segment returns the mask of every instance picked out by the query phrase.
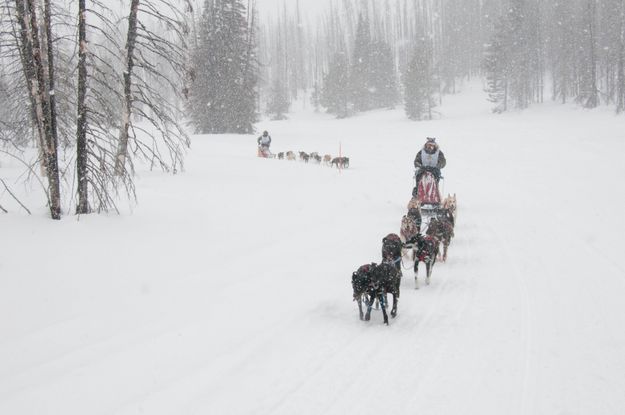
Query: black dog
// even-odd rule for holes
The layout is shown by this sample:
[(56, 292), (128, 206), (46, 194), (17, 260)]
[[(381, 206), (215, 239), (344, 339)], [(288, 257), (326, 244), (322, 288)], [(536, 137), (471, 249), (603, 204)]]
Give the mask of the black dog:
[(362, 305), (363, 299), (368, 306), (369, 300), (368, 295), (371, 282), (371, 272), (376, 266), (375, 262), (371, 264), (366, 264), (359, 267), (357, 271), (352, 274), (353, 301), (357, 301), (359, 312), (360, 320), (364, 320)]
[(406, 249), (412, 249), (413, 253), (414, 268), (415, 286), (418, 290), (418, 270), (419, 262), (424, 262), (426, 266), (426, 284), (429, 285), (432, 271), (438, 254), (438, 249), (439, 243), (434, 237), (417, 234), (415, 237), (403, 244)]
[(385, 262), (391, 263), (396, 266), (397, 270), (401, 275), (401, 259), (402, 243), (399, 235), (394, 233), (390, 233), (382, 239), (382, 261)]
[(391, 310), (391, 316), (394, 318), (397, 314), (397, 308), (400, 291), (400, 287), (401, 277), (395, 266), (389, 263), (383, 263), (374, 267), (370, 274), (371, 279), (368, 291), (369, 295), (369, 301), (367, 305), (367, 312), (365, 317), (366, 322), (370, 320), (371, 309), (375, 299), (378, 299), (381, 305), (385, 324), (389, 325), (388, 316), (386, 311), (387, 303), (387, 294), (392, 294), (393, 298), (393, 306)]

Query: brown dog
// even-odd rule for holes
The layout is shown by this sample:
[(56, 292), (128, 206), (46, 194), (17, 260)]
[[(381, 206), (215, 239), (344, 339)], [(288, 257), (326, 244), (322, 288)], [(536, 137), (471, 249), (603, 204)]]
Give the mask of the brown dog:
[(410, 240), (416, 236), (420, 231), (415, 220), (409, 215), (404, 215), (401, 221), (400, 230), (400, 235), (402, 242), (406, 242)]
[(349, 158), (347, 157), (337, 157), (333, 159), (332, 158), (331, 165), (332, 167), (336, 165), (337, 168), (349, 168)]
[(421, 210), (421, 204), (417, 197), (412, 197), (409, 202), (407, 206), (408, 211), (409, 210), (414, 208), (415, 209)]
[(438, 250), (439, 257), (442, 262), (446, 262), (448, 249), (452, 238), (454, 237), (454, 231), (453, 218), (448, 210), (442, 209), (438, 218), (433, 218), (431, 219), (427, 229), (426, 234), (436, 240), (438, 246), (442, 245), (443, 248), (441, 253), (440, 247)]
[(452, 195), (454, 196), (449, 195), (443, 200), (442, 204), (442, 208), (448, 211), (451, 215), (453, 219), (453, 223), (455, 227), (455, 225), (456, 220), (457, 216), (457, 203), (456, 194)]

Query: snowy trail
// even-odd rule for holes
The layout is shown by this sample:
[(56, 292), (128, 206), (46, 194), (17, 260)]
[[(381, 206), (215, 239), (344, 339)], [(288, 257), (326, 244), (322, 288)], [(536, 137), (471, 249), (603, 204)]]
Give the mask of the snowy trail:
[[(610, 114), (551, 106), (495, 118), (485, 106), (466, 103), (472, 96), (458, 96), (449, 98), (440, 121), (409, 123), (400, 111), (379, 111), (344, 120), (308, 113), (294, 115), (291, 121), (259, 124), (274, 136), (274, 151), (316, 151), (336, 155), (339, 143), (351, 160), (351, 169), (341, 172), (321, 166), (256, 158), (253, 136), (196, 136), (185, 173), (174, 177), (143, 171), (138, 183), (140, 203), (131, 215), (68, 217), (56, 225), (44, 218), (0, 214), (0, 227), (11, 236), (0, 243), (0, 414), (310, 414), (381, 413), (564, 415), (622, 413), (625, 407), (624, 315), (625, 263), (621, 253), (625, 220), (618, 213), (625, 199), (625, 191), (613, 183), (625, 174), (619, 155), (625, 154), (625, 121)], [(404, 270), (398, 316), (384, 327), (380, 311), (374, 311), (370, 323), (361, 322), (351, 295), (350, 275), (359, 265), (379, 260), (382, 237), (398, 230), (412, 186), (412, 161), (425, 136), (438, 136), (449, 160), (444, 187), (459, 197), (459, 219), (447, 262), (435, 264), (431, 285), (415, 290), (412, 270)], [(44, 248), (60, 240), (62, 245), (53, 253)], [(600, 199), (600, 203), (579, 197), (588, 193)], [(32, 252), (41, 253), (39, 262), (30, 260)]]

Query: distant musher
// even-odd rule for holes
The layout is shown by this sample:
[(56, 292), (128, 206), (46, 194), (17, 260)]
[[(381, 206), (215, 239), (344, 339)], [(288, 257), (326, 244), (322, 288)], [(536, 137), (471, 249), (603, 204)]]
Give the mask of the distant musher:
[(258, 137), (257, 141), (259, 148), (259, 156), (262, 157), (269, 157), (271, 153), (269, 149), (271, 142), (271, 137), (268, 133), (268, 131), (263, 131), (262, 135)]

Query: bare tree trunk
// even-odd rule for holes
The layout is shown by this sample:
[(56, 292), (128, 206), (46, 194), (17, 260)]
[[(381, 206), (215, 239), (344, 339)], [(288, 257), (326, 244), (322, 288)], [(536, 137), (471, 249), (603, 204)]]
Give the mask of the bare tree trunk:
[(33, 60), (33, 54), (32, 45), (29, 32), (29, 21), (27, 15), (26, 5), (23, 0), (16, 0), (16, 18), (20, 27), (19, 31), (20, 47), (20, 57), (28, 90), (28, 94), (31, 105), (31, 117), (33, 126), (37, 131), (37, 142), (40, 161), (41, 175), (46, 176), (46, 158), (44, 154), (45, 140), (44, 135), (39, 127), (39, 123), (37, 115), (37, 103), (32, 88), (36, 81), (36, 71)]
[(119, 145), (116, 158), (115, 174), (120, 176), (124, 174), (126, 161), (128, 150), (128, 134), (130, 123), (132, 100), (132, 94), (131, 90), (132, 84), (132, 72), (134, 64), (133, 56), (137, 35), (137, 17), (140, 0), (132, 0), (129, 18), (129, 25), (126, 46), (126, 67), (124, 73), (124, 96), (122, 112), (122, 122), (119, 140)]
[[(40, 30), (38, 25), (34, 0), (16, 0), (16, 10), (23, 33), (21, 38), (26, 38), (26, 50), (32, 54), (32, 68), (27, 69), (29, 73), (29, 91), (35, 102), (37, 125), (40, 134), (49, 186), (48, 191), (48, 201), (52, 219), (61, 219), (60, 181), (58, 165), (57, 142), (52, 132), (52, 123), (50, 109), (50, 96), (48, 88), (49, 83), (44, 70), (41, 47), (39, 37)], [(44, 18), (43, 24), (46, 34), (50, 25), (50, 19)], [(31, 56), (27, 56), (24, 62), (28, 62)]]
[(46, 35), (47, 48), (48, 74), (48, 87), (49, 89), (48, 94), (50, 102), (50, 111), (51, 131), (55, 142), (58, 143), (57, 122), (56, 100), (55, 89), (55, 81), (54, 60), (52, 36), (51, 23), (51, 7), (50, 0), (44, 0), (44, 20), (46, 23), (45, 31)]
[(86, 0), (79, 0), (79, 21), (78, 25), (79, 39), (78, 85), (77, 118), (77, 171), (78, 193), (78, 202), (76, 210), (76, 214), (86, 214), (90, 212), (88, 197), (88, 159), (87, 138), (86, 99), (87, 65), (86, 58), (88, 46), (86, 36)]
[[(33, 59), (37, 73), (38, 85), (37, 95), (41, 103), (41, 122), (45, 137), (45, 147), (44, 151), (46, 158), (46, 167), (49, 185), (49, 198), (51, 217), (54, 219), (60, 219), (61, 215), (60, 183), (58, 163), (58, 143), (52, 131), (52, 121), (50, 118), (50, 96), (47, 87), (48, 83), (45, 78), (41, 52), (42, 50), (39, 40), (39, 34), (40, 32), (37, 21), (34, 0), (27, 0), (28, 7), (30, 14), (33, 51)], [(46, 32), (51, 24), (49, 19), (44, 19), (44, 28)]]
[(507, 77), (506, 80), (504, 82), (504, 90), (503, 107), (503, 111), (507, 111), (508, 107), (508, 82)]

